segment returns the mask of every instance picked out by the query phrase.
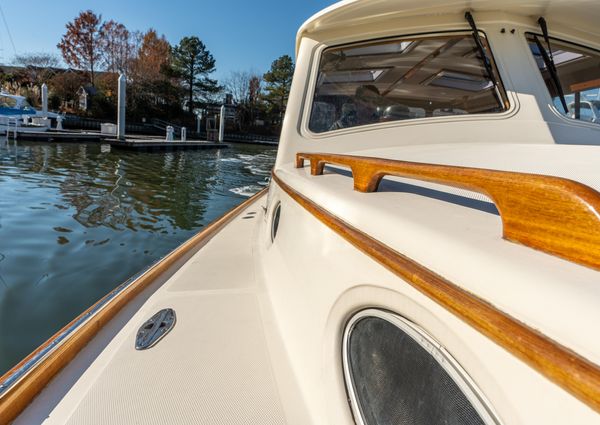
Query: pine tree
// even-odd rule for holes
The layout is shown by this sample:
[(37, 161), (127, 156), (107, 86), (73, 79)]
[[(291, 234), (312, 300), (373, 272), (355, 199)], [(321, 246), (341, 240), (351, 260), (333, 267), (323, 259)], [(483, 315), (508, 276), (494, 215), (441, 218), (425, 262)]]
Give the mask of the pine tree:
[(272, 118), (274, 118), (280, 123), (286, 108), (287, 102), (289, 95), (294, 69), (294, 65), (292, 59), (289, 55), (284, 55), (273, 61), (269, 71), (264, 74), (263, 78), (266, 84), (265, 89), (267, 93), (262, 97), (269, 105), (268, 111)]
[(173, 68), (182, 79), (183, 84), (188, 94), (188, 101), (187, 103), (188, 111), (193, 111), (195, 99), (200, 98), (206, 99), (211, 94), (218, 92), (220, 88), (215, 80), (209, 78), (209, 75), (215, 71), (215, 61), (212, 55), (201, 40), (197, 37), (194, 36), (190, 37), (184, 37), (180, 42), (173, 50)]

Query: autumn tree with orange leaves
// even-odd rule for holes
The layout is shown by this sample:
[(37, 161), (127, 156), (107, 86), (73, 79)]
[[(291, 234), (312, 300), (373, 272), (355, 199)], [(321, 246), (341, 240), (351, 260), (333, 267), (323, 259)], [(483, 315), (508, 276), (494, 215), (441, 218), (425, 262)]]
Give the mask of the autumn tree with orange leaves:
[(151, 28), (141, 36), (140, 43), (136, 57), (132, 62), (129, 77), (131, 87), (128, 106), (133, 113), (138, 113), (144, 116), (177, 116), (181, 111), (181, 102), (182, 94), (180, 78), (172, 70), (172, 48), (163, 34), (159, 36), (155, 29)]
[(80, 13), (73, 21), (66, 24), (67, 31), (62, 37), (57, 46), (61, 51), (63, 58), (68, 65), (75, 68), (84, 70), (89, 72), (91, 85), (94, 85), (94, 73), (101, 66), (102, 56), (103, 33), (101, 22), (101, 15), (96, 15), (91, 9)]
[(140, 46), (137, 52), (137, 56), (132, 65), (132, 69), (135, 79), (139, 81), (155, 81), (165, 78), (165, 70), (170, 66), (171, 56), (171, 47), (164, 35), (159, 37), (156, 31), (152, 28), (142, 35)]

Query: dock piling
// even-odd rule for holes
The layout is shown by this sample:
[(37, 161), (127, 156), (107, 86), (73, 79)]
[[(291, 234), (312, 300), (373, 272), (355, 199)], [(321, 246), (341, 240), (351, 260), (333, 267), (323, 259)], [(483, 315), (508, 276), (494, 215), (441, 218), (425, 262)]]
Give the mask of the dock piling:
[(201, 112), (200, 110), (197, 114), (197, 126), (196, 133), (200, 134), (201, 130), (201, 122), (203, 117)]
[(118, 81), (118, 108), (117, 131), (117, 138), (121, 140), (125, 140), (125, 122), (126, 100), (126, 79), (124, 74), (120, 74)]
[(224, 140), (225, 120), (225, 105), (222, 105), (220, 109), (219, 126), (219, 131), (218, 140), (221, 144)]
[(46, 84), (44, 82), (41, 87), (42, 107), (43, 118), (47, 118), (48, 116), (48, 88)]

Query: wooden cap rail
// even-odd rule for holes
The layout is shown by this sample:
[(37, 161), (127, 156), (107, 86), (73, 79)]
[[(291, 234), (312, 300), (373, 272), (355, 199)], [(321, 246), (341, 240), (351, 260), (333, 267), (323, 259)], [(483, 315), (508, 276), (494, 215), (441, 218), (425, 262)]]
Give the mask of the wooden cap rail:
[(275, 173), (272, 180), (295, 201), (321, 222), (362, 252), (373, 259), (419, 291), (524, 362), (598, 412), (600, 412), (600, 366), (592, 362), (545, 335), (495, 307), (491, 304), (386, 245), (340, 219), (289, 186)]
[(176, 262), (192, 254), (203, 246), (226, 225), (267, 192), (265, 188), (205, 227), (199, 232), (136, 277), (120, 285), (64, 327), (13, 368), (0, 377), (0, 425), (8, 423), (18, 416), (37, 395), (94, 337), (119, 311), (159, 277), (166, 274)]
[(503, 225), (503, 238), (596, 269), (600, 269), (600, 193), (586, 185), (564, 178), (543, 175), (421, 163), (356, 156), (319, 153), (298, 153), (296, 157), (296, 168), (303, 168), (305, 160), (310, 160), (311, 175), (322, 175), (325, 164), (335, 164), (349, 167), (353, 175), (355, 190), (362, 192), (376, 191), (383, 177), (387, 175), (397, 176), (462, 188), (481, 193), (491, 198), (500, 213)]

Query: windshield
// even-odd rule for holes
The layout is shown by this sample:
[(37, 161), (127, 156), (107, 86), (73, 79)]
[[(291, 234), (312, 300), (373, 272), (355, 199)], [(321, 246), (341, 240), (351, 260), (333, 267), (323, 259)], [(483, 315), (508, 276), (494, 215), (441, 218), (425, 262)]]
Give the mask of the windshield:
[(27, 101), (28, 100), (23, 99), (20, 106), (21, 109), (30, 110), (34, 109), (33, 108)]
[(3, 107), (14, 108), (17, 106), (17, 102), (14, 98), (6, 96), (0, 96), (0, 107)]
[[(570, 118), (600, 124), (600, 116), (598, 116), (598, 106), (600, 106), (600, 54), (598, 53), (570, 43), (550, 38), (550, 52), (542, 36), (531, 33), (526, 34), (530, 49), (533, 55), (553, 101), (554, 108), (563, 115)], [(559, 97), (559, 91), (554, 82), (543, 57), (541, 49), (545, 50), (548, 56), (553, 58), (559, 83), (565, 96), (567, 106), (566, 112)]]
[[(508, 104), (503, 88), (495, 86), (487, 74), (472, 34), (465, 34), (414, 39), (399, 39), (324, 49), (321, 58), (308, 128), (316, 134), (345, 128), (384, 122), (442, 116), (500, 112), (505, 110)], [(494, 66), (495, 80), (500, 81)], [(484, 39), (487, 56), (491, 56)]]

